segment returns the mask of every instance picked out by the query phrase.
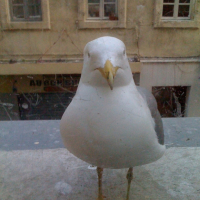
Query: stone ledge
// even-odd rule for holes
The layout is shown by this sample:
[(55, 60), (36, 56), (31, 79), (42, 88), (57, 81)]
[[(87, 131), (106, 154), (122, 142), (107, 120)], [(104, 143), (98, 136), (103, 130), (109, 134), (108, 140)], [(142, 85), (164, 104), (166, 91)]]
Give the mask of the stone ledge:
[[(54, 200), (94, 200), (97, 196), (97, 176), (95, 168), (91, 168), (88, 164), (78, 159), (64, 149), (57, 149), (51, 150), (37, 150), (15, 151), (8, 152), (0, 151), (0, 179), (1, 185), (0, 189), (1, 199), (13, 200), (30, 199), (45, 200), (43, 199)], [(152, 199), (159, 200), (186, 200), (190, 199), (195, 200), (199, 200), (200, 192), (199, 188), (200, 176), (199, 172), (200, 164), (200, 148), (169, 148), (161, 159), (148, 165), (140, 166), (134, 168), (134, 176), (131, 187), (130, 199), (141, 200), (148, 200)], [(121, 169), (117, 170), (111, 169), (104, 169), (103, 180), (103, 193), (108, 200), (111, 199), (120, 200), (125, 199), (127, 183), (126, 177), (127, 169)]]
[[(15, 150), (28, 150), (47, 149), (64, 148), (61, 138), (59, 128), (60, 120), (35, 120), (33, 121), (0, 121), (0, 150), (10, 151)], [(199, 132), (200, 128), (200, 117), (188, 117), (183, 118), (163, 118), (164, 131), (165, 135), (165, 143), (167, 148), (172, 147), (200, 147), (200, 136)]]

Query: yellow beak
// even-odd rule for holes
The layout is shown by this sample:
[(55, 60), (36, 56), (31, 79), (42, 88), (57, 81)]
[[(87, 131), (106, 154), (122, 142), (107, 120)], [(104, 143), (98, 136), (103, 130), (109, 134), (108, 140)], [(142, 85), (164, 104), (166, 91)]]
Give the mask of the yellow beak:
[(109, 85), (111, 90), (113, 89), (114, 78), (115, 78), (117, 70), (120, 68), (118, 67), (113, 67), (112, 62), (111, 64), (110, 60), (107, 60), (104, 66), (104, 68), (98, 68), (98, 69), (101, 73), (103, 77), (107, 80), (108, 84)]

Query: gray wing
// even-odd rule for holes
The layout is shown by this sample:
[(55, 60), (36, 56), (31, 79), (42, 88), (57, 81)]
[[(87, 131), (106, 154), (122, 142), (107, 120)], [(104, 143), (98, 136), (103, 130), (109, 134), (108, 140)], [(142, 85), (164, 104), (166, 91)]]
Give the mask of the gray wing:
[(137, 85), (137, 89), (138, 91), (146, 102), (147, 102), (147, 104), (151, 112), (152, 118), (154, 119), (155, 123), (155, 130), (158, 138), (158, 142), (163, 145), (164, 143), (164, 133), (162, 120), (159, 112), (157, 108), (157, 103), (155, 98), (151, 92), (150, 92), (146, 89), (142, 87), (138, 86)]

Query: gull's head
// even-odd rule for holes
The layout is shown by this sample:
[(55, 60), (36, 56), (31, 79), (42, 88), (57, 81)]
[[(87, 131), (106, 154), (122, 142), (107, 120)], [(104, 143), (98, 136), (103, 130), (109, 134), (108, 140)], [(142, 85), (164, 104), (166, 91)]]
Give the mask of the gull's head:
[(88, 43), (85, 47), (84, 52), (84, 62), (82, 74), (81, 76), (82, 82), (87, 83), (91, 85), (97, 86), (110, 87), (111, 91), (115, 87), (126, 85), (128, 85), (132, 79), (132, 74), (130, 69), (128, 60), (126, 54), (126, 49), (124, 43), (120, 40), (116, 38), (112, 37), (102, 37)]

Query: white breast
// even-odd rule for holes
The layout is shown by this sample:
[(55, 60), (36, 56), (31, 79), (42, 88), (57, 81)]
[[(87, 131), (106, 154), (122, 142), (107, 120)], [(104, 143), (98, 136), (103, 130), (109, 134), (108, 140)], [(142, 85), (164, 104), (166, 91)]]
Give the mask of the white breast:
[(100, 167), (115, 168), (125, 168), (150, 163), (160, 158), (164, 154), (165, 148), (164, 146), (158, 143), (156, 134), (154, 130), (154, 124), (147, 106), (137, 91), (135, 90), (133, 85), (131, 85), (125, 89), (116, 87), (112, 92), (109, 88), (98, 88), (82, 85), (82, 87), (77, 93), (72, 102), (67, 109), (64, 114), (61, 121), (61, 134), (66, 148), (77, 157), (89, 163)]

